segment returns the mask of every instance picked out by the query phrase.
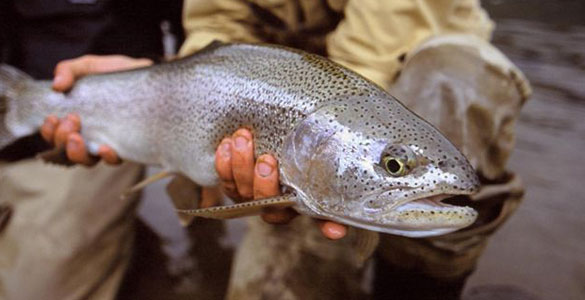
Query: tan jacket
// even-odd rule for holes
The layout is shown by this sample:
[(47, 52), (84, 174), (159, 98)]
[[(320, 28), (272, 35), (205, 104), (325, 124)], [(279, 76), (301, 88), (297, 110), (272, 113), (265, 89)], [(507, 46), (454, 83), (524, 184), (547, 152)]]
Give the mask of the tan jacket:
[[(426, 239), (411, 239), (385, 235), (382, 240), (381, 254), (388, 262), (406, 269), (416, 269), (435, 277), (450, 278), (469, 273), (486, 244), (488, 238), (513, 212), (522, 198), (523, 188), (518, 177), (506, 172), (506, 163), (514, 145), (514, 123), (522, 105), (531, 92), (523, 76), (489, 41), (494, 25), (476, 0), (247, 0), (186, 0), (183, 19), (187, 37), (180, 54), (185, 55), (195, 52), (214, 40), (229, 42), (264, 42), (281, 44), (321, 54), (360, 73), (398, 96), (404, 104), (432, 123), (463, 151), (483, 179), (484, 188), (475, 198), (481, 218), (473, 227), (448, 235)], [(244, 278), (244, 271), (241, 275), (239, 292), (249, 290), (249, 280)], [(266, 271), (274, 266), (266, 262)], [(250, 253), (256, 253), (257, 249), (252, 247)], [(262, 233), (268, 229), (257, 229)]]
[(215, 39), (227, 42), (266, 42), (286, 45), (325, 55), (333, 60), (354, 70), (384, 87), (388, 87), (400, 69), (406, 53), (413, 49), (423, 41), (435, 35), (454, 33), (468, 33), (485, 40), (489, 39), (493, 28), (493, 23), (481, 8), (477, 0), (332, 0), (325, 1), (303, 0), (186, 0), (183, 20), (187, 38), (181, 50), (181, 55), (187, 55), (200, 49)]

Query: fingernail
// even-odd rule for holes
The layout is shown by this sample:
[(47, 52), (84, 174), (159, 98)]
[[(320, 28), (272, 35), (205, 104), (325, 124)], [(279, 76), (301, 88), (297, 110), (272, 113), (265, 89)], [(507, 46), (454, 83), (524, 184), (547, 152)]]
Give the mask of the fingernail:
[(66, 117), (66, 119), (72, 122), (77, 122), (79, 120), (79, 116), (75, 114), (68, 114)]
[(240, 150), (241, 150), (245, 149), (248, 142), (248, 141), (245, 137), (239, 136), (235, 138), (235, 147)]
[(229, 157), (231, 155), (231, 151), (230, 150), (231, 146), (229, 142), (224, 142), (224, 143), (220, 145), (220, 151), (222, 156), (225, 157)]
[(56, 75), (53, 80), (53, 85), (62, 85), (64, 80), (64, 77), (61, 75)]
[(345, 229), (341, 227), (336, 226), (332, 226), (328, 228), (328, 231), (330, 235), (330, 238), (337, 239), (342, 238), (345, 234)]
[(48, 120), (46, 120), (43, 125), (44, 127), (45, 128), (49, 130), (54, 131), (55, 127), (55, 124)]
[(268, 176), (272, 173), (273, 169), (272, 166), (264, 162), (259, 162), (257, 166), (257, 170), (259, 174), (263, 177), (267, 177)]
[(46, 117), (45, 116), (44, 122), (45, 124), (52, 123), (53, 121), (53, 117), (54, 116), (50, 115)]
[(69, 138), (68, 141), (68, 147), (72, 148), (73, 150), (77, 150), (80, 146), (80, 145), (78, 140), (73, 138)]
[(61, 127), (61, 130), (68, 131), (73, 131), (73, 125), (70, 119), (64, 118), (66, 119), (62, 120), (60, 127)]

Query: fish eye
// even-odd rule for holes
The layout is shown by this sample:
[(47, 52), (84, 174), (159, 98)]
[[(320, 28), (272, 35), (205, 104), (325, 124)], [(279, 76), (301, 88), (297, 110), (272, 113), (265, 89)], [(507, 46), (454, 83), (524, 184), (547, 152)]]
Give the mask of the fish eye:
[(382, 158), (382, 164), (386, 171), (391, 175), (396, 177), (405, 175), (407, 171), (407, 169), (403, 160), (399, 158), (393, 157), (389, 155), (387, 155)]

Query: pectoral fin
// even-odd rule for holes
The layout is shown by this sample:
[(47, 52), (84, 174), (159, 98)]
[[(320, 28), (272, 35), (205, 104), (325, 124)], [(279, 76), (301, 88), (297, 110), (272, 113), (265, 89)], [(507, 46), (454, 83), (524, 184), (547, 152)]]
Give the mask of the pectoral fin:
[(379, 233), (367, 230), (361, 229), (356, 229), (356, 237), (354, 247), (359, 261), (361, 265), (370, 258), (376, 249), (379, 243)]
[(167, 171), (162, 171), (160, 172), (150, 176), (139, 182), (124, 192), (121, 197), (125, 199), (131, 196), (135, 193), (141, 190), (148, 185), (157, 181), (165, 178), (173, 174)]
[[(178, 175), (166, 185), (166, 190), (173, 204), (176, 209), (189, 209), (200, 206), (202, 195), (202, 188), (198, 185), (183, 175)], [(178, 213), (177, 215), (182, 226), (188, 226), (195, 217), (193, 216)]]
[(192, 216), (216, 219), (229, 219), (261, 214), (264, 208), (282, 208), (294, 206), (296, 204), (295, 195), (291, 193), (280, 196), (258, 200), (242, 203), (231, 205), (198, 209), (189, 210), (177, 209), (178, 213)]

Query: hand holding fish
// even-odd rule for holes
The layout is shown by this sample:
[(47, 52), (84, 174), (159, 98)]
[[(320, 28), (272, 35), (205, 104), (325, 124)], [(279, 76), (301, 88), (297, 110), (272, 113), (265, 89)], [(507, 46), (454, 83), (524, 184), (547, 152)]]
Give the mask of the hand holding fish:
[(48, 116), (42, 126), (40, 131), (43, 138), (52, 145), (58, 148), (65, 148), (68, 159), (75, 163), (87, 166), (91, 166), (96, 164), (100, 158), (109, 164), (115, 165), (121, 163), (120, 159), (112, 148), (106, 145), (101, 145), (98, 152), (98, 156), (91, 156), (87, 150), (85, 143), (79, 132), (81, 126), (81, 122), (79, 116), (75, 114), (70, 114), (61, 120), (53, 115)]
[[(217, 149), (215, 157), (215, 166), (220, 178), (222, 188), (228, 196), (238, 202), (248, 201), (276, 196), (280, 194), (277, 159), (270, 155), (262, 155), (254, 162), (253, 138), (251, 132), (245, 129), (241, 129), (222, 141)], [(106, 163), (114, 165), (120, 164), (121, 160), (113, 149), (106, 145), (100, 145), (97, 157), (89, 154), (84, 140), (79, 132), (81, 128), (81, 121), (79, 116), (75, 114), (70, 114), (61, 120), (52, 115), (46, 118), (41, 128), (41, 134), (45, 140), (56, 147), (65, 149), (68, 159), (75, 163), (87, 166), (95, 165), (101, 157)], [(136, 68), (151, 65), (152, 61), (145, 59), (136, 59), (119, 55), (105, 56), (96, 56), (88, 55), (82, 57), (61, 62), (55, 67), (55, 76), (53, 82), (53, 89), (62, 92), (71, 89), (76, 79), (91, 74), (103, 73)], [(261, 215), (264, 221), (273, 224), (286, 224), (299, 214), (290, 208), (269, 210)], [(343, 238), (346, 234), (347, 230), (346, 226), (334, 222), (318, 220), (319, 226), (324, 236), (333, 240)]]
[[(100, 146), (98, 153), (98, 157), (92, 156), (88, 153), (84, 142), (79, 132), (81, 127), (80, 117), (74, 114), (70, 114), (61, 120), (54, 116), (48, 116), (41, 128), (41, 134), (45, 140), (58, 148), (65, 148), (67, 156), (72, 162), (88, 166), (96, 164), (101, 157), (107, 164), (119, 164), (121, 161), (111, 147), (104, 145)], [(148, 59), (137, 59), (120, 55), (112, 55), (104, 56), (86, 55), (78, 58), (63, 61), (57, 64), (54, 73), (55, 74), (52, 87), (55, 91), (64, 92), (72, 88), (75, 80), (87, 75), (125, 70), (148, 66), (154, 63)]]
[[(254, 162), (254, 155), (253, 138), (251, 132), (245, 129), (239, 129), (232, 136), (223, 139), (216, 151), (215, 158), (215, 165), (223, 189), (228, 196), (238, 202), (247, 201), (254, 199), (263, 199), (280, 195), (278, 161), (271, 155), (266, 154), (262, 155)], [(273, 224), (285, 224), (299, 214), (290, 208), (283, 209), (272, 209), (262, 214), (262, 218), (265, 222)], [(347, 230), (346, 226), (330, 221), (317, 220), (322, 233), (327, 238), (334, 240), (342, 238), (346, 235)]]

